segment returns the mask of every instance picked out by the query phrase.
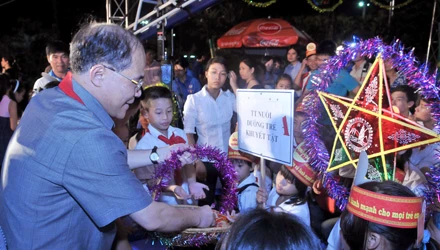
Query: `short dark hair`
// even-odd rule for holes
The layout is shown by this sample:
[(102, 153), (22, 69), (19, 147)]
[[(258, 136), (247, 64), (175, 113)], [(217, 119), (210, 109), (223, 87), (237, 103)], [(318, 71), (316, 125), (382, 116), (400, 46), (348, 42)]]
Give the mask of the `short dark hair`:
[(65, 43), (63, 41), (58, 40), (49, 42), (48, 43), (45, 50), (46, 50), (46, 55), (48, 56), (55, 53), (64, 53), (67, 55), (69, 55), (69, 46)]
[(275, 85), (276, 86), (280, 80), (288, 80), (290, 83), (290, 88), (292, 88), (293, 84), (293, 82), (291, 76), (285, 73), (281, 74), (280, 74), (277, 79)]
[(271, 60), (275, 59), (271, 56), (268, 56), (266, 55), (262, 57), (260, 61), (262, 64), (265, 64)]
[(232, 225), (229, 233), (225, 234), (216, 246), (216, 249), (228, 250), (237, 249), (249, 250), (254, 249), (281, 249), (285, 250), (304, 249), (321, 249), (319, 241), (311, 229), (302, 222), (300, 218), (292, 214), (272, 211), (270, 212), (263, 209), (257, 208), (241, 214)]
[(147, 87), (143, 92), (143, 99), (140, 101), (143, 103), (148, 107), (150, 105), (148, 104), (150, 100), (155, 100), (161, 98), (171, 99), (169, 100), (172, 101), (172, 94), (170, 90), (166, 87), (160, 86), (150, 86), (152, 87)]
[(395, 92), (403, 92), (406, 94), (408, 101), (414, 101), (415, 104), (416, 100), (417, 102), (418, 96), (416, 92), (416, 89), (408, 85), (400, 85), (390, 89), (391, 94)]
[[(363, 249), (365, 237), (368, 232), (375, 232), (386, 238), (390, 242), (391, 250), (407, 249), (416, 241), (417, 235), (417, 228), (405, 229), (386, 226), (365, 220), (352, 214), (347, 209), (342, 212), (340, 223), (342, 235), (352, 250)], [(364, 189), (382, 194), (405, 197), (416, 197), (416, 195), (408, 188), (394, 181), (389, 181), (379, 182), (373, 181), (375, 182), (367, 182), (358, 186)]]
[(297, 44), (295, 44), (290, 46), (287, 48), (286, 55), (290, 49), (292, 49), (296, 51), (297, 55), (298, 61), (300, 61), (304, 58), (305, 54), (305, 49), (303, 49), (303, 47)]
[(187, 59), (186, 59), (182, 56), (179, 57), (174, 60), (174, 65), (180, 65), (182, 68), (187, 69), (189, 67), (189, 63)]

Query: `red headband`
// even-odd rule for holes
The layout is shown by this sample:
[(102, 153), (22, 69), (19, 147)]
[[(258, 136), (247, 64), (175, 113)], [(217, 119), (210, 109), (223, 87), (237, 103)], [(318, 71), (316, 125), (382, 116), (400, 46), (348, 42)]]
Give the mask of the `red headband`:
[(357, 186), (353, 186), (350, 195), (347, 208), (350, 213), (368, 221), (387, 226), (398, 228), (417, 228), (418, 220), (421, 215), (422, 217), (422, 206), (423, 198), (419, 197), (405, 197), (382, 194), (363, 189)]

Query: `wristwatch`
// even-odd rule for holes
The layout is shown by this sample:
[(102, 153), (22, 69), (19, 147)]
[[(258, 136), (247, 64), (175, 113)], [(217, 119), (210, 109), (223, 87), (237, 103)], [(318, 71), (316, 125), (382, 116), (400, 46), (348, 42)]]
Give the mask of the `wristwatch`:
[(160, 158), (157, 152), (158, 147), (157, 146), (153, 146), (155, 147), (153, 148), (151, 153), (149, 157), (151, 162), (154, 164), (158, 164), (158, 161)]

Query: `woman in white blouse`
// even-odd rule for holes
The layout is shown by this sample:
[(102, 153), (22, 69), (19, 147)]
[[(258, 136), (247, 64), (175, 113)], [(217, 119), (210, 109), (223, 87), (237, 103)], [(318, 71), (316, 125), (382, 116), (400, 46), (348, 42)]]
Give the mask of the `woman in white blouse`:
[[(236, 109), (236, 105), (235, 95), (228, 90), (223, 92), (222, 88), (228, 77), (228, 72), (226, 66), (226, 60), (222, 57), (214, 57), (209, 60), (206, 66), (205, 75), (207, 79), (207, 84), (197, 93), (188, 95), (187, 100), (184, 106), (184, 130), (187, 136), (189, 145), (208, 145), (216, 147), (227, 153), (228, 151), (228, 143), (231, 132), (231, 120), (233, 113)], [(198, 181), (207, 184), (210, 190), (207, 193), (207, 198), (204, 200), (199, 200), (199, 205), (207, 204), (211, 205), (214, 201), (215, 188), (218, 174), (212, 163), (199, 161), (196, 162), (196, 169)], [(197, 142), (195, 137), (197, 133)]]

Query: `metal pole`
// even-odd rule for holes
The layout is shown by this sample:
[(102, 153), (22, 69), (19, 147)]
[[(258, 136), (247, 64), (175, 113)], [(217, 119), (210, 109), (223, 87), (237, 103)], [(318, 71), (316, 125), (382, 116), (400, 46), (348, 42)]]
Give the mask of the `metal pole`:
[(391, 24), (391, 20), (394, 13), (395, 0), (391, 0), (390, 3), (389, 17), (388, 22), (388, 26), (392, 25)]
[(363, 6), (362, 15), (362, 19), (365, 19), (366, 13), (366, 4), (367, 6), (366, 2)]
[(428, 64), (430, 51), (432, 39), (432, 35), (434, 27), (435, 18), (435, 14), (436, 10), (437, 0), (434, 0), (433, 10), (432, 15), (431, 25), (429, 37), (428, 41), (428, 45), (426, 57), (425, 64), (426, 65)]

